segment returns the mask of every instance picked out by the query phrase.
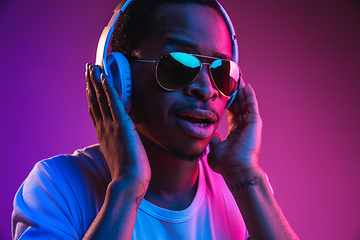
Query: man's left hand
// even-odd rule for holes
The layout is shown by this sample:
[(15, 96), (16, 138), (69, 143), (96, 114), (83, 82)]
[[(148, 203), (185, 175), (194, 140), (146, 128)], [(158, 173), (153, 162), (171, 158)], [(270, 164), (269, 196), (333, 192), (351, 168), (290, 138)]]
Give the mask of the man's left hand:
[(261, 145), (262, 121), (260, 117), (258, 103), (253, 89), (250, 85), (246, 85), (241, 78), (241, 81), (237, 95), (233, 103), (228, 110), (229, 130), (228, 135), (226, 140), (222, 141), (219, 134), (214, 134), (210, 142), (210, 152), (208, 156), (208, 161), (211, 168), (224, 176), (231, 178), (234, 174), (238, 175), (240, 173), (259, 167), (258, 162), (258, 157)]

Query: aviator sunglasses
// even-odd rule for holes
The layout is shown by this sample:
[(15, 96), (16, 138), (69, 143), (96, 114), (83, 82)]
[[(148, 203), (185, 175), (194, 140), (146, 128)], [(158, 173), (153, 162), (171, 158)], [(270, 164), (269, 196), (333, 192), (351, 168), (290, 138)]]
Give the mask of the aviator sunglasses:
[[(240, 67), (233, 61), (225, 59), (221, 59), (212, 57), (186, 53), (182, 52), (174, 52), (163, 55), (159, 60), (147, 60), (135, 59), (135, 61), (141, 62), (156, 63), (156, 78), (159, 85), (166, 90), (171, 91), (176, 91), (186, 87), (195, 81), (200, 72), (203, 65), (209, 65), (211, 79), (219, 92), (226, 97), (231, 97), (237, 90), (241, 73)], [(202, 58), (213, 59), (212, 63), (202, 63), (198, 57)]]

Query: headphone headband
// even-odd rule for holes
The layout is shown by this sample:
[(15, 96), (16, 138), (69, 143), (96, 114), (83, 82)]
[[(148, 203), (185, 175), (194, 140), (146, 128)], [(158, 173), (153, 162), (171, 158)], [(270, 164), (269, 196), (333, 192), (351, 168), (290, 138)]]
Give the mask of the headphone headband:
[(98, 44), (96, 56), (96, 65), (98, 65), (102, 67), (104, 66), (104, 61), (106, 64), (106, 59), (108, 47), (111, 39), (112, 34), (115, 28), (115, 24), (116, 24), (118, 18), (121, 14), (132, 1), (133, 0), (122, 0), (116, 7), (113, 11), (113, 14), (107, 25), (103, 30), (100, 37)]
[[(116, 22), (120, 15), (133, 0), (124, 0), (117, 5), (113, 12), (114, 12), (108, 24), (104, 29), (99, 40), (97, 49), (96, 58), (96, 64), (102, 67), (107, 65), (102, 63), (106, 62), (106, 58), (109, 45), (111, 37), (115, 27)], [(221, 4), (217, 1), (216, 1), (221, 11), (222, 15), (228, 26), (232, 43), (232, 60), (239, 64), (239, 51), (234, 27), (229, 16)], [(105, 73), (110, 70), (105, 68)]]
[(216, 1), (221, 10), (222, 13), (224, 18), (225, 19), (230, 31), (230, 35), (232, 43), (232, 60), (239, 64), (239, 50), (237, 41), (236, 36), (235, 29), (229, 16), (223, 6), (217, 1)]

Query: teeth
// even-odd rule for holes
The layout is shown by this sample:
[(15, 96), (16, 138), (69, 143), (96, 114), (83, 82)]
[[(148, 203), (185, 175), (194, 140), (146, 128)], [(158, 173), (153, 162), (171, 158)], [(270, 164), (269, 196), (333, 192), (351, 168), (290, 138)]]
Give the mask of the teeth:
[(207, 127), (208, 125), (208, 123), (193, 123), (193, 124), (198, 126), (201, 127)]
[(211, 122), (206, 118), (193, 117), (192, 118), (197, 120), (198, 121), (202, 121), (198, 124), (206, 124), (207, 125)]

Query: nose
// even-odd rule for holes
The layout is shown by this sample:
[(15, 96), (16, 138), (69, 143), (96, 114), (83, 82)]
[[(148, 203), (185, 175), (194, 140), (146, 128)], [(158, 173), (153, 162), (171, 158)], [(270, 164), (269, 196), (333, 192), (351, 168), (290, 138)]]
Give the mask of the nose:
[(202, 66), (199, 74), (195, 80), (188, 86), (185, 89), (186, 94), (192, 96), (190, 95), (194, 96), (199, 99), (204, 101), (209, 100), (214, 100), (219, 96), (219, 92), (218, 92), (216, 87), (211, 79), (210, 70), (210, 64), (208, 63), (202, 63)]

